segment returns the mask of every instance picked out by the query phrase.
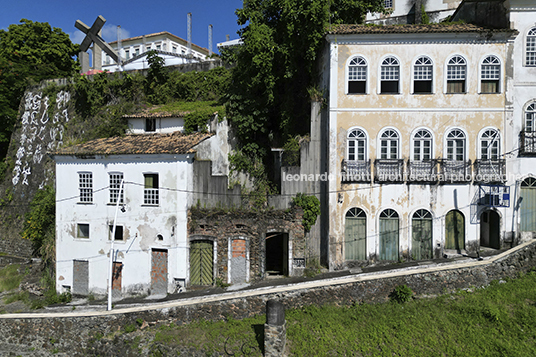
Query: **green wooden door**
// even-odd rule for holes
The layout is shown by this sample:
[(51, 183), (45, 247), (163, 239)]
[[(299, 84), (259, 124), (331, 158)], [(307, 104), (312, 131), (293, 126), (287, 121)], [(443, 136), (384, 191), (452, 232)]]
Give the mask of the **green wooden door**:
[(213, 243), (210, 241), (193, 241), (190, 245), (190, 285), (213, 285)]
[(432, 259), (433, 255), (432, 244), (432, 217), (430, 212), (422, 209), (414, 213), (412, 220), (412, 255), (413, 259), (418, 260)]
[(528, 231), (532, 232), (536, 231), (536, 179), (532, 178), (528, 178), (521, 183), (520, 195), (521, 201), (519, 205), (520, 225), (520, 231)]
[(445, 219), (445, 249), (455, 249), (457, 250), (464, 249), (465, 233), (465, 222), (463, 214), (459, 211), (453, 210), (448, 212)]
[(345, 222), (345, 260), (366, 260), (366, 216), (363, 210), (356, 208), (352, 208), (347, 212)]
[(399, 253), (398, 249), (399, 245), (399, 223), (398, 214), (394, 210), (386, 209), (380, 215), (379, 227), (380, 229), (380, 237), (379, 248), (380, 252), (379, 257), (380, 260), (399, 260)]

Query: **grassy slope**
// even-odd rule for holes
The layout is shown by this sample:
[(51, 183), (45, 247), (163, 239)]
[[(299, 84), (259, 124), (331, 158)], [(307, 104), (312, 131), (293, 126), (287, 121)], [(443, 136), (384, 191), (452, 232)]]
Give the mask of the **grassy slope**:
[[(293, 356), (447, 356), (536, 356), (536, 271), (517, 279), (492, 283), (489, 287), (471, 292), (462, 291), (432, 299), (417, 299), (404, 304), (390, 303), (374, 305), (365, 304), (348, 307), (325, 306), (321, 307), (311, 306), (297, 310), (287, 311), (287, 339)], [(208, 352), (224, 352), (225, 346), (230, 353), (238, 352), (241, 346), (254, 353), (248, 355), (261, 355), (262, 333), (265, 320), (264, 315), (240, 321), (218, 322), (201, 322), (179, 327), (175, 326), (161, 328), (156, 332), (155, 340), (172, 344), (177, 343), (202, 349)]]

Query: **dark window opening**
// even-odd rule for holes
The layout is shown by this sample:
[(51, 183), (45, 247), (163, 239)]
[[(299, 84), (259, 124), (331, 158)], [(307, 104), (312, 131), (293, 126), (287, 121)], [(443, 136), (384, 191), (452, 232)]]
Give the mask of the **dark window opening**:
[(481, 85), (481, 92), (484, 93), (499, 93), (499, 81), (497, 80), (482, 80)]
[[(123, 240), (123, 226), (117, 225), (115, 231), (115, 233), (114, 240), (118, 241), (119, 240)], [(109, 225), (109, 236), (111, 237), (113, 233), (113, 225)]]
[(366, 81), (349, 81), (348, 84), (348, 93), (351, 94), (366, 94)]
[(397, 81), (382, 81), (381, 84), (381, 93), (384, 94), (398, 94), (399, 92), (399, 82)]
[(149, 118), (145, 120), (145, 131), (148, 132), (155, 132), (156, 130), (156, 119), (152, 118)]
[(448, 81), (447, 82), (447, 93), (450, 94), (461, 93), (465, 93), (465, 80), (450, 80)]
[(425, 81), (414, 81), (414, 93), (417, 94), (428, 94), (432, 93), (432, 81), (427, 80)]
[(288, 233), (267, 233), (266, 238), (266, 276), (275, 275), (288, 275)]

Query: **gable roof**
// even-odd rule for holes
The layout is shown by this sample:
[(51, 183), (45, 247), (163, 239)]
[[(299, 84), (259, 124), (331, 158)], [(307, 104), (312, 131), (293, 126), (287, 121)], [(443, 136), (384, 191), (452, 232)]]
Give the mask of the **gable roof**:
[(334, 25), (328, 32), (328, 34), (368, 34), (413, 33), (462, 33), (515, 32), (515, 30), (505, 29), (492, 29), (465, 23), (455, 23), (451, 24), (431, 24), (421, 25), (423, 24), (391, 25), (380, 26), (374, 25), (366, 25), (348, 24)]
[(184, 134), (178, 131), (170, 134), (150, 134), (130, 135), (92, 140), (85, 143), (62, 148), (52, 154), (56, 156), (87, 155), (110, 155), (133, 154), (186, 154), (195, 153), (195, 146), (213, 135), (209, 133), (202, 133)]

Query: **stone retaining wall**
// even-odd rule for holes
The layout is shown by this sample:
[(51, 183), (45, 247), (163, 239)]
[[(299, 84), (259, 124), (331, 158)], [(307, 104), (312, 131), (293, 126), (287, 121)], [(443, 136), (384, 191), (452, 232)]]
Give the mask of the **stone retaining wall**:
[(95, 337), (109, 334), (122, 328), (128, 324), (135, 324), (137, 319), (152, 323), (174, 323), (179, 324), (201, 319), (220, 320), (229, 317), (239, 319), (265, 313), (266, 302), (271, 299), (282, 301), (287, 309), (298, 308), (306, 305), (315, 304), (321, 305), (327, 302), (334, 304), (345, 305), (357, 302), (384, 302), (397, 285), (406, 284), (418, 295), (434, 295), (465, 288), (485, 286), (492, 281), (508, 277), (513, 279), (520, 273), (527, 272), (536, 266), (536, 242), (532, 242), (524, 247), (506, 256), (488, 264), (471, 267), (451, 268), (447, 270), (424, 273), (416, 273), (409, 270), (402, 276), (360, 281), (352, 283), (296, 290), (289, 292), (274, 293), (215, 302), (201, 303), (193, 305), (141, 312), (119, 314), (100, 317), (28, 318), (0, 318), (0, 353), (4, 351), (17, 351), (18, 355), (30, 355), (22, 352), (32, 350), (35, 356), (37, 351), (49, 351), (55, 349), (60, 357), (62, 352), (70, 356), (93, 355), (99, 342)]

